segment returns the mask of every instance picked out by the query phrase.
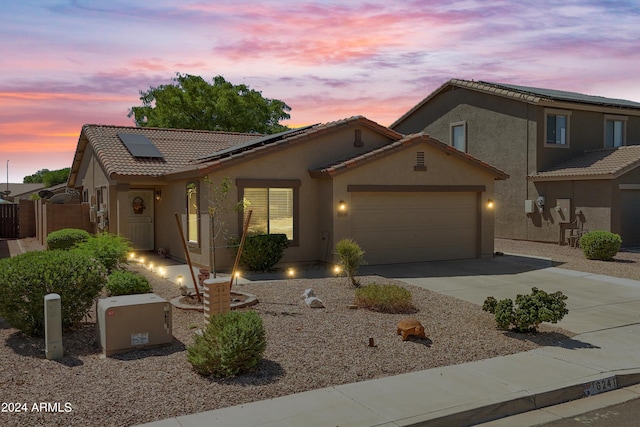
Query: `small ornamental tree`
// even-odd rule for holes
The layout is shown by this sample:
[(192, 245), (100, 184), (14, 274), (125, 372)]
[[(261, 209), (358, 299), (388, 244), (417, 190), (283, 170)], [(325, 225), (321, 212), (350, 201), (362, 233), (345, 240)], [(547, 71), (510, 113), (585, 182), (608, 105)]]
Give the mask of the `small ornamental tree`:
[[(215, 278), (217, 276), (216, 267), (216, 239), (220, 236), (224, 238), (228, 231), (226, 217), (231, 211), (238, 212), (244, 209), (247, 203), (244, 199), (233, 205), (229, 200), (229, 194), (232, 189), (233, 184), (230, 178), (224, 177), (217, 187), (212, 180), (207, 176), (202, 180), (207, 189), (205, 194), (207, 206), (207, 212), (209, 216), (210, 230), (209, 242), (211, 259), (210, 258), (211, 269)], [(188, 194), (194, 194), (197, 190), (196, 184), (190, 184), (187, 189)]]
[(568, 312), (565, 301), (568, 297), (559, 291), (551, 294), (534, 287), (530, 295), (522, 295), (518, 294), (514, 303), (511, 299), (498, 300), (491, 296), (485, 300), (482, 309), (495, 315), (497, 326), (501, 329), (507, 330), (512, 327), (515, 332), (536, 332), (539, 324), (543, 322), (558, 323)]
[(354, 287), (360, 287), (359, 283), (356, 279), (356, 274), (359, 267), (365, 263), (364, 256), (364, 252), (360, 246), (351, 238), (347, 238), (340, 241), (336, 245), (336, 249), (335, 253), (338, 257), (340, 263), (345, 273)]

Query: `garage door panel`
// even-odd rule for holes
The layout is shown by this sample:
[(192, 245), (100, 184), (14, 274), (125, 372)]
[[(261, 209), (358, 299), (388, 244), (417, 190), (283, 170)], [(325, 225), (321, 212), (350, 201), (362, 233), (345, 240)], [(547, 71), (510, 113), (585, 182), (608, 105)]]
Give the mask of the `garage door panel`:
[(353, 195), (351, 216), (352, 236), (365, 251), (365, 259), (371, 264), (426, 261), (435, 260), (472, 258), (476, 256), (477, 206), (475, 193), (369, 193)]

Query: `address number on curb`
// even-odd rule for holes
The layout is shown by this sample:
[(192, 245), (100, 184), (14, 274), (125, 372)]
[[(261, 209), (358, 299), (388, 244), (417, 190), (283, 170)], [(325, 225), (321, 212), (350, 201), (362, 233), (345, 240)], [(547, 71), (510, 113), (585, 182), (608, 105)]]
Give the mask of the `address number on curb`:
[(604, 392), (616, 389), (617, 385), (616, 376), (607, 378), (591, 382), (584, 385), (584, 391), (586, 396), (590, 396), (598, 394)]

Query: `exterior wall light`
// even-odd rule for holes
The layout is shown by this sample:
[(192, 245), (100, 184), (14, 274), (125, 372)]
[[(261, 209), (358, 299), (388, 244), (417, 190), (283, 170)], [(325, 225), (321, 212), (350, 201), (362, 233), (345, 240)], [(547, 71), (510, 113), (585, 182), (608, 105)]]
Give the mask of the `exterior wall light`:
[(493, 209), (494, 207), (494, 201), (492, 199), (488, 199), (487, 202), (487, 208), (489, 209)]
[(158, 201), (162, 200), (161, 199), (161, 190), (156, 190), (155, 195), (155, 199)]
[(290, 279), (294, 277), (295, 271), (293, 268), (289, 268), (287, 272)]
[(338, 210), (341, 212), (346, 212), (347, 207), (346, 202), (345, 202), (342, 200), (340, 200), (338, 204)]

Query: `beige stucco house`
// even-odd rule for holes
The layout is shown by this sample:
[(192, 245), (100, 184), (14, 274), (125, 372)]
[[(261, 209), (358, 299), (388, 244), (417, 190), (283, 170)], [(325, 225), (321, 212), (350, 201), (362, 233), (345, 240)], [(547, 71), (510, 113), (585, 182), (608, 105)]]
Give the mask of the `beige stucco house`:
[(392, 129), (405, 134), (423, 132), (460, 150), (497, 167), (509, 174), (510, 180), (496, 182), (496, 237), (549, 242), (575, 243), (578, 236), (587, 231), (602, 230), (620, 233), (624, 246), (640, 246), (640, 125), (640, 103), (557, 90), (478, 81), (452, 79), (430, 94), (391, 125)]
[[(93, 125), (82, 127), (68, 185), (79, 190), (89, 208), (97, 229), (125, 235), (140, 250), (166, 249), (175, 258), (184, 259), (175, 213), (184, 229), (192, 261), (201, 267), (210, 265), (207, 180), (216, 185), (228, 176), (233, 185), (229, 198), (231, 205), (246, 198), (252, 212), (250, 231), (287, 234), (290, 244), (285, 253), (282, 263), (332, 262), (335, 243), (344, 237), (352, 237), (364, 248), (368, 264), (378, 264), (490, 256), (493, 252), (494, 213), (489, 203), (494, 199), (494, 181), (508, 179), (506, 174), (490, 165), (421, 133), (404, 136), (363, 117), (357, 117), (305, 127), (267, 136), (251, 134)], [(241, 234), (243, 215), (231, 212), (226, 218), (228, 236)], [(217, 249), (216, 266), (229, 267), (232, 263), (230, 250)], [(226, 241), (219, 237), (214, 246), (223, 247)]]

